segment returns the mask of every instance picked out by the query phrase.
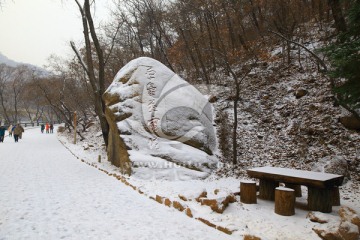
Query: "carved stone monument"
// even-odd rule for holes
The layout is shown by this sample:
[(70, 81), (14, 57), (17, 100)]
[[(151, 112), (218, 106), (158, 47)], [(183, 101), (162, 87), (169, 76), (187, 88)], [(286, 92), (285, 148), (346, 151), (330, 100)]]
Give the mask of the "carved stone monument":
[(121, 168), (123, 172), (128, 174), (132, 172), (131, 168), (140, 175), (142, 167), (150, 167), (161, 176), (175, 164), (182, 176), (187, 176), (205, 177), (216, 166), (217, 161), (213, 154), (216, 149), (216, 138), (213, 124), (212, 107), (208, 100), (195, 88), (161, 63), (151, 58), (142, 57), (131, 61), (118, 72), (113, 82), (109, 87), (103, 97), (106, 103), (106, 117), (110, 125), (108, 153), (109, 160), (115, 165)]

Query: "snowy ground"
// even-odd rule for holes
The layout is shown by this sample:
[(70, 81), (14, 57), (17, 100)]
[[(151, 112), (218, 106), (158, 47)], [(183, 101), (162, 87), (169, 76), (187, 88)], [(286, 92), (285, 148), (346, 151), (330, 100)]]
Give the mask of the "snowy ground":
[[(161, 179), (157, 174), (152, 174), (151, 169), (142, 169), (144, 175), (140, 178), (138, 174), (130, 177), (123, 176), (129, 184), (137, 190), (142, 192), (149, 198), (156, 198), (156, 196), (167, 198), (172, 202), (176, 201), (180, 203), (186, 208), (191, 209), (194, 218), (200, 218), (205, 219), (215, 225), (232, 231), (232, 235), (239, 239), (246, 235), (251, 235), (270, 240), (275, 239), (301, 239), (320, 239), (317, 234), (313, 231), (313, 228), (333, 228), (334, 225), (340, 225), (340, 220), (338, 213), (340, 207), (333, 207), (332, 213), (328, 214), (321, 214), (322, 218), (330, 219), (336, 223), (331, 226), (326, 226), (319, 223), (310, 221), (308, 217), (309, 211), (306, 210), (307, 194), (306, 188), (302, 187), (303, 195), (301, 198), (297, 198), (297, 203), (294, 216), (288, 217), (280, 216), (274, 213), (274, 202), (270, 201), (258, 200), (257, 204), (242, 204), (239, 200), (239, 196), (236, 196), (236, 202), (230, 204), (222, 214), (214, 212), (207, 206), (203, 206), (195, 200), (203, 191), (207, 191), (208, 199), (214, 199), (221, 200), (230, 193), (234, 193), (239, 192), (239, 184), (241, 179), (211, 177), (204, 180), (184, 180), (178, 173), (177, 169), (169, 169), (168, 172), (172, 177), (167, 176)], [(64, 135), (59, 136), (60, 141), (75, 155), (81, 160), (88, 164), (109, 174), (121, 175), (119, 170), (104, 159), (106, 159), (105, 152), (101, 148), (101, 138), (99, 134), (95, 134), (98, 138), (87, 136), (86, 142), (82, 142), (75, 145)], [(356, 192), (351, 190), (353, 186), (350, 180), (346, 185), (341, 187), (340, 191), (341, 197), (341, 207), (350, 207), (360, 214), (360, 197)], [(98, 161), (99, 154), (102, 158), (101, 164)], [(89, 134), (94, 135), (91, 130)], [(183, 200), (185, 196), (187, 201)]]
[(26, 130), (20, 143), (14, 143), (13, 139), (7, 137), (0, 146), (0, 240), (37, 239), (162, 239), (236, 239), (188, 217), (174, 209), (165, 207), (136, 192), (120, 182), (104, 173), (77, 160), (57, 139), (55, 134), (41, 134), (38, 128)]

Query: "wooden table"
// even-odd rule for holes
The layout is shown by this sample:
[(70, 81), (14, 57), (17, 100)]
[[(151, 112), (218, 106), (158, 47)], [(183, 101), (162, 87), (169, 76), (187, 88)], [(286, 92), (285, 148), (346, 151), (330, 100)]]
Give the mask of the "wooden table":
[(248, 175), (253, 178), (257, 178), (260, 180), (259, 191), (259, 197), (263, 199), (274, 200), (275, 188), (279, 186), (279, 183), (298, 185), (303, 185), (308, 187), (308, 206), (309, 210), (318, 211), (328, 213), (332, 211), (332, 196), (335, 190), (339, 195), (338, 188), (342, 183), (345, 176), (326, 173), (307, 171), (293, 169), (273, 167), (259, 167), (247, 170)]

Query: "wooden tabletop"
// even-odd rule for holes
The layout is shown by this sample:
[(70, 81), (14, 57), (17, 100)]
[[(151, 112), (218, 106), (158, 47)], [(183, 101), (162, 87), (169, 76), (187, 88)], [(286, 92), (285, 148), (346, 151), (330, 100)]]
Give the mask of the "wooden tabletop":
[(344, 176), (340, 175), (332, 174), (328, 173), (316, 172), (300, 170), (286, 168), (272, 167), (266, 166), (268, 167), (260, 167), (247, 170), (248, 176), (255, 178), (281, 182), (297, 184), (315, 187), (326, 188), (334, 186), (338, 186), (342, 185), (343, 180)]

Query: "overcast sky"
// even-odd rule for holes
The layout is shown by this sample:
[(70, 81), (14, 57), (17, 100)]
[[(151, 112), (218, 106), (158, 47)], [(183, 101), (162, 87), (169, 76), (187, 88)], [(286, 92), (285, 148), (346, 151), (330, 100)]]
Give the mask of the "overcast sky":
[[(68, 56), (72, 52), (68, 41), (73, 40), (80, 43), (82, 34), (81, 21), (76, 4), (73, 0), (5, 0), (5, 3), (0, 10), (0, 52), (12, 60), (42, 66), (46, 64), (46, 60), (52, 53), (60, 56)], [(105, 6), (100, 11), (105, 16)], [(107, 2), (103, 0), (100, 2)]]

